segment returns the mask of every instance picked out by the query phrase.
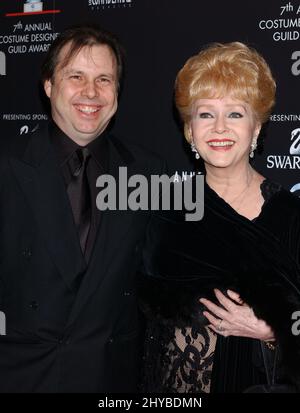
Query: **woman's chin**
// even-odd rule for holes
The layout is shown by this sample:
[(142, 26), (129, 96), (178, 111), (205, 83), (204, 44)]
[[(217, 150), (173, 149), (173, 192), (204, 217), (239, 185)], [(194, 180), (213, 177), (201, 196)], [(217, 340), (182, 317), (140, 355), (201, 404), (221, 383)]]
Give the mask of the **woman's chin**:
[(227, 168), (232, 166), (233, 165), (233, 161), (232, 160), (224, 159), (209, 159), (207, 160), (208, 161), (204, 160), (205, 165), (210, 166), (208, 167), (221, 168)]

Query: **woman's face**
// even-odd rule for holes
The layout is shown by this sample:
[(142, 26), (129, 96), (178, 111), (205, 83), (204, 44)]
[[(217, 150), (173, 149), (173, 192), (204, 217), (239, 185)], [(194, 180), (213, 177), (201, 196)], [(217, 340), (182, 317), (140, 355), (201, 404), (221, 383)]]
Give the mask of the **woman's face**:
[(252, 108), (246, 103), (228, 96), (220, 99), (198, 99), (194, 104), (192, 110), (192, 116), (189, 126), (192, 139), (199, 153), (207, 166), (222, 168), (241, 165), (249, 161), (250, 146), (253, 138), (258, 136), (260, 129), (260, 124), (256, 121)]

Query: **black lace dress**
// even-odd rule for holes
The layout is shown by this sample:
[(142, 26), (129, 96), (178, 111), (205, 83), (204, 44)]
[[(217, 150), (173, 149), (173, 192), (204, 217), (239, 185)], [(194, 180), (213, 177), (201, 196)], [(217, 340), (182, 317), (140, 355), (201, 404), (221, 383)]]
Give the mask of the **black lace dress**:
[[(286, 309), (286, 319), (290, 314), (291, 303), (288, 297), (292, 295), (291, 301), (295, 307), (300, 304), (299, 284), (300, 203), (278, 185), (265, 180), (260, 187), (265, 201), (261, 213), (255, 220), (250, 221), (240, 215), (206, 185), (205, 192), (205, 211), (203, 220), (197, 223), (183, 222), (181, 213), (167, 213), (157, 216), (151, 224), (144, 256), (145, 269), (140, 278), (141, 305), (147, 319), (142, 386), (141, 391), (148, 392), (191, 393), (227, 392), (241, 392), (251, 385), (266, 382), (259, 344), (258, 340), (235, 337), (225, 338), (217, 335), (207, 327), (207, 321), (202, 314), (203, 309), (198, 298), (205, 297), (215, 301), (212, 291), (215, 286), (225, 293), (227, 288), (238, 291), (243, 299), (253, 307), (256, 314), (267, 321), (273, 328), (279, 341), (283, 334), (272, 312), (279, 300)], [(283, 376), (295, 376), (287, 356), (283, 354), (283, 362), (289, 365)], [(299, 340), (289, 344), (289, 350), (300, 351)], [(283, 263), (286, 253), (287, 268)], [(283, 348), (287, 347), (284, 337)], [(278, 251), (283, 259), (278, 259)], [(276, 260), (272, 254), (277, 254)], [(281, 297), (286, 291), (286, 297)]]

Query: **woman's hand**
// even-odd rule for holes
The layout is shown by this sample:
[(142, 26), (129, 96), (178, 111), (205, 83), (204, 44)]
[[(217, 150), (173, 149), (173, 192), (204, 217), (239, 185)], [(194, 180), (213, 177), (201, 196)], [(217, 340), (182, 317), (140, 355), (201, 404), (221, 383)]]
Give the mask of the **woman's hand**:
[(223, 294), (219, 290), (215, 289), (214, 291), (217, 298), (222, 307), (219, 306), (204, 298), (200, 299), (200, 302), (205, 305), (210, 312), (204, 310), (203, 314), (210, 322), (209, 327), (217, 333), (225, 337), (230, 336), (234, 336), (247, 337), (264, 341), (271, 341), (275, 340), (274, 334), (271, 328), (267, 325), (265, 321), (258, 319), (251, 308), (247, 304), (243, 303), (238, 294), (230, 290), (226, 291), (230, 299)]

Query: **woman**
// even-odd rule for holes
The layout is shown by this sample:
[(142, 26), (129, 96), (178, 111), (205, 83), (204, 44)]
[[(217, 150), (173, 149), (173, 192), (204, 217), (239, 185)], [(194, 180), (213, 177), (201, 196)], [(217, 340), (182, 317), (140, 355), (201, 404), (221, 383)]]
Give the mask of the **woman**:
[[(143, 309), (148, 320), (144, 360), (143, 390), (150, 392), (243, 392), (252, 386), (266, 383), (266, 369), (280, 383), (288, 383), (296, 389), (300, 382), (300, 337), (292, 334), (292, 314), (300, 308), (300, 201), (276, 184), (272, 183), (253, 168), (248, 160), (253, 158), (262, 124), (267, 121), (274, 103), (276, 85), (267, 63), (256, 51), (241, 43), (235, 42), (226, 44), (214, 44), (188, 60), (177, 76), (175, 88), (176, 104), (184, 124), (185, 135), (197, 157), (202, 157), (206, 172), (204, 218), (197, 222), (184, 222), (184, 210), (162, 213), (154, 218), (149, 230), (144, 257), (144, 273), (140, 286)], [(276, 358), (276, 371), (271, 371)]]

